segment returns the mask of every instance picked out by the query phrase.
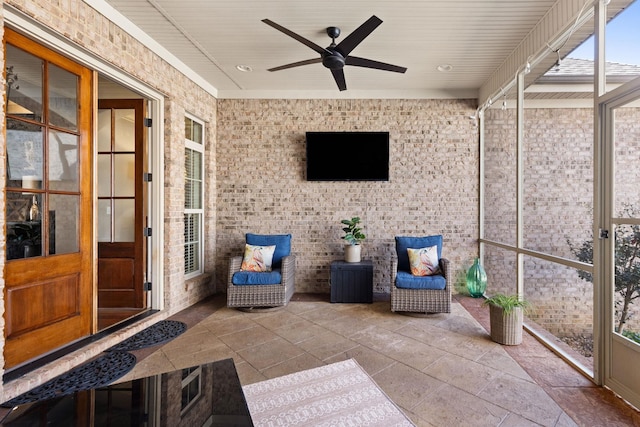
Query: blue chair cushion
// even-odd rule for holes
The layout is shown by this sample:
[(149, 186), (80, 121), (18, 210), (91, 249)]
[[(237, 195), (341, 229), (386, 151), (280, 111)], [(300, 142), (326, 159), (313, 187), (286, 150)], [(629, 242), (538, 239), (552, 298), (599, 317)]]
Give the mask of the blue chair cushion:
[(396, 278), (396, 287), (407, 289), (419, 289), (442, 290), (446, 288), (446, 280), (442, 275), (422, 276), (415, 276), (406, 271), (398, 271)]
[(280, 269), (275, 269), (269, 272), (257, 272), (239, 271), (234, 273), (232, 277), (232, 285), (269, 285), (280, 284), (282, 279)]
[(263, 235), (248, 233), (246, 235), (246, 243), (251, 245), (266, 246), (276, 245), (276, 246), (272, 261), (272, 268), (281, 268), (282, 257), (290, 255), (291, 249), (291, 234), (275, 235)]
[(412, 248), (417, 249), (434, 246), (437, 246), (437, 251), (438, 259), (441, 259), (442, 255), (442, 243), (443, 239), (442, 235), (433, 235), (435, 236), (417, 237), (413, 237), (397, 236), (395, 237), (397, 258), (398, 258), (398, 272), (403, 271), (410, 271), (410, 267), (407, 249)]

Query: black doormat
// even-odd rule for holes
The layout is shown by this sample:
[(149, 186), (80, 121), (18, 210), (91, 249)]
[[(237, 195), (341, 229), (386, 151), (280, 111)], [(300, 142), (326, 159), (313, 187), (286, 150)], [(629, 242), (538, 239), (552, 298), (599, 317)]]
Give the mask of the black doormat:
[(130, 371), (136, 365), (136, 356), (126, 352), (111, 352), (103, 355), (83, 365), (77, 367), (35, 388), (0, 405), (4, 407), (12, 407), (23, 404), (68, 395), (80, 391), (103, 387), (113, 382)]
[(164, 343), (171, 340), (186, 331), (187, 325), (182, 322), (170, 320), (162, 320), (128, 338), (125, 340), (106, 350), (107, 352), (126, 351), (136, 350)]

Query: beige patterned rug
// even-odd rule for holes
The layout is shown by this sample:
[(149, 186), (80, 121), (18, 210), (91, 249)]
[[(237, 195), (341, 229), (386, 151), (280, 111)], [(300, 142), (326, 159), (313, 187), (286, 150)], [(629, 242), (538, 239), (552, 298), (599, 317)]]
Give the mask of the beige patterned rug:
[(255, 427), (264, 426), (410, 426), (414, 425), (377, 385), (354, 359), (344, 361), (244, 386), (243, 390)]

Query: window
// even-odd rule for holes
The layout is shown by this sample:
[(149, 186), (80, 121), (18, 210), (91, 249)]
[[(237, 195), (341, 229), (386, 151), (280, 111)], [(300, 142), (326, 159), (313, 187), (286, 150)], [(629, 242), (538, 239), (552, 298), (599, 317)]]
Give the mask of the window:
[(200, 379), (201, 375), (201, 366), (188, 368), (182, 370), (182, 381), (181, 416), (185, 413), (197, 399), (201, 394), (201, 383)]
[(204, 139), (203, 135), (204, 125), (195, 119), (187, 116), (185, 120), (185, 201), (184, 210), (185, 268), (185, 276), (194, 276), (203, 272), (203, 218), (204, 214), (203, 203), (203, 176), (204, 154)]

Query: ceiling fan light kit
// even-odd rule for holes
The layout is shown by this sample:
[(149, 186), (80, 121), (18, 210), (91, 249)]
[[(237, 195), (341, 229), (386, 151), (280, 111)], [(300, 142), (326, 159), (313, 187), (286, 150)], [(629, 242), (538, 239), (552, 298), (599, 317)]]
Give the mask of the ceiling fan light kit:
[(311, 48), (318, 53), (321, 57), (297, 62), (269, 69), (268, 71), (277, 71), (317, 63), (321, 63), (330, 70), (340, 91), (347, 90), (343, 67), (349, 65), (401, 73), (406, 72), (407, 68), (368, 59), (349, 55), (366, 37), (383, 22), (374, 15), (346, 37), (337, 45), (334, 40), (342, 33), (338, 27), (327, 27), (326, 31), (332, 42), (328, 47), (324, 48), (307, 39), (268, 19), (262, 19), (263, 22)]

